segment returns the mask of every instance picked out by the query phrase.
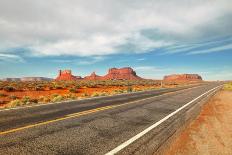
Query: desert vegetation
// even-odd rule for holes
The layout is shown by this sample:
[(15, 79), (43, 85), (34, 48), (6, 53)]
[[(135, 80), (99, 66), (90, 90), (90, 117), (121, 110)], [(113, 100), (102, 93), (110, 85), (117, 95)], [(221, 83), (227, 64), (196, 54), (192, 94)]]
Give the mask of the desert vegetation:
[[(48, 81), (14, 82), (0, 81), (0, 107), (2, 108), (7, 107), (11, 107), (28, 105), (41, 103), (55, 102), (59, 102), (67, 100), (72, 100), (85, 98), (90, 97), (107, 96), (117, 94), (133, 92), (142, 91), (146, 90), (157, 89), (161, 87), (161, 81), (157, 80), (82, 80), (76, 81)], [(181, 84), (174, 82), (170, 82), (163, 85), (165, 87), (175, 87)]]
[(232, 82), (228, 83), (227, 82), (224, 86), (224, 90), (228, 90), (232, 91)]

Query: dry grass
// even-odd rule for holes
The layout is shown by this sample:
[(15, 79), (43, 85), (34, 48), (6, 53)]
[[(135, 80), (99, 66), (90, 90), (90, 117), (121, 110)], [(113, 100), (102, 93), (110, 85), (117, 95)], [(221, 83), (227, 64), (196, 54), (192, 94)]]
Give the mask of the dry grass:
[(228, 83), (224, 85), (224, 90), (228, 90), (232, 91), (232, 82)]
[[(44, 81), (22, 82), (6, 82), (0, 81), (0, 108), (9, 107), (19, 106), (31, 104), (43, 103), (54, 102), (58, 102), (66, 100), (71, 100), (80, 98), (84, 98), (102, 96), (107, 96), (117, 94), (155, 89), (159, 89), (161, 86), (161, 81), (157, 80), (100, 80), (92, 81), (83, 80), (79, 81)], [(165, 83), (165, 87), (175, 87), (183, 84), (182, 82), (181, 84), (174, 82)]]

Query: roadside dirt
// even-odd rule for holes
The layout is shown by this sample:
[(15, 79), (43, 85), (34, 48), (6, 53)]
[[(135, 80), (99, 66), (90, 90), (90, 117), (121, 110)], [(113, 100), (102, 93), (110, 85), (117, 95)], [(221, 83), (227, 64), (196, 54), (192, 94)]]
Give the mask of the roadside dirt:
[(223, 90), (214, 96), (208, 103), (203, 106), (201, 113), (196, 120), (195, 120), (182, 132), (178, 138), (173, 141), (168, 149), (164, 154), (167, 155), (223, 155), (227, 155), (232, 154), (232, 91), (227, 91)]

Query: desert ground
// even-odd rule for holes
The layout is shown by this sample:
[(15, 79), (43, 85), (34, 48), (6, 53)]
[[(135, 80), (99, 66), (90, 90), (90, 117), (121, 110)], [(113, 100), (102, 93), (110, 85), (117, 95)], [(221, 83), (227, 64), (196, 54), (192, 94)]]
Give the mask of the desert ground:
[(102, 96), (106, 96), (123, 93), (140, 91), (156, 89), (160, 89), (162, 87), (167, 88), (175, 87), (184, 85), (193, 84), (188, 82), (173, 82), (165, 83), (161, 86), (161, 81), (151, 80), (125, 81), (117, 80), (110, 80), (106, 81), (53, 81), (45, 82), (41, 81), (27, 82), (0, 82), (0, 107), (5, 108), (26, 105), (32, 104), (54, 102), (58, 102), (66, 100), (78, 99), (92, 97)]
[(181, 155), (205, 155), (210, 154), (215, 155), (228, 154), (232, 154), (232, 82), (231, 84), (227, 84), (223, 90), (219, 92), (204, 105), (202, 110), (199, 116), (180, 134), (180, 136), (172, 142), (170, 148), (163, 154), (168, 155), (172, 154)]

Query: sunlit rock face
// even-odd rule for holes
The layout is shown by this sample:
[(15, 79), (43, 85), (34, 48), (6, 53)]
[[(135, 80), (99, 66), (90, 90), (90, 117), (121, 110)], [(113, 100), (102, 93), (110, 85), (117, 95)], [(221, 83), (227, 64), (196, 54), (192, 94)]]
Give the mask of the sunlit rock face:
[(103, 78), (103, 77), (98, 75), (94, 72), (89, 76), (84, 77), (85, 80), (102, 80)]
[(56, 80), (77, 80), (81, 79), (88, 80), (141, 80), (142, 78), (136, 75), (136, 73), (132, 68), (128, 67), (123, 67), (125, 68), (111, 68), (108, 70), (108, 74), (107, 74), (104, 76), (100, 76), (98, 75), (94, 72), (90, 75), (83, 78), (79, 77), (81, 76), (76, 76), (72, 75), (72, 74), (71, 70), (60, 70), (59, 73), (58, 78), (57, 76)]
[(167, 81), (202, 81), (202, 77), (200, 75), (196, 74), (172, 74), (174, 75), (170, 75), (164, 76), (164, 80)]
[(67, 80), (69, 81), (81, 79), (81, 77), (80, 76), (76, 76), (72, 75), (72, 74), (71, 70), (59, 70), (59, 74), (57, 78), (55, 79), (59, 81), (60, 80), (68, 81)]
[(135, 71), (131, 68), (130, 67), (127, 67), (123, 68), (119, 68), (121, 69), (113, 68), (112, 68), (108, 70), (108, 74), (103, 77), (103, 79), (107, 79), (107, 80), (111, 79), (111, 80), (115, 79), (120, 80), (138, 80), (142, 79), (141, 77), (137, 76)]

